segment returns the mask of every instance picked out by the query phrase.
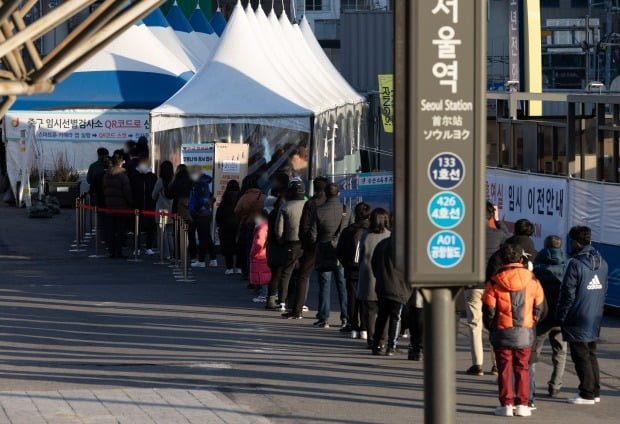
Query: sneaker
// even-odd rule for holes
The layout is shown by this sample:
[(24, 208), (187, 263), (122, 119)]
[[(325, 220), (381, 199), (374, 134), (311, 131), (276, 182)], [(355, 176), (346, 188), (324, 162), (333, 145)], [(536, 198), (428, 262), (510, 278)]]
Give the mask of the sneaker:
[(155, 255), (155, 251), (154, 253), (153, 249), (147, 249), (145, 252), (145, 254), (150, 256)]
[(266, 300), (266, 296), (258, 296), (252, 299), (254, 300), (251, 300), (255, 303), (265, 303), (267, 299)]
[(234, 274), (241, 275), (242, 275), (242, 270), (239, 268), (235, 268), (234, 270)]
[(198, 262), (198, 259), (194, 258), (193, 257), (190, 261), (190, 263), (193, 263), (191, 264)]
[(379, 356), (383, 354), (384, 352), (384, 346), (378, 345), (374, 345), (373, 343), (372, 350), (372, 354), (376, 356)]
[(528, 402), (528, 406), (531, 411), (533, 411), (537, 409), (535, 404), (532, 400), (531, 402)]
[(566, 401), (571, 404), (578, 405), (593, 405), (597, 402), (596, 401), (595, 399), (585, 399), (580, 396), (576, 396), (578, 397), (566, 399), (568, 400)]
[(601, 402), (601, 398), (599, 397), (595, 397), (594, 399), (595, 403), (599, 403)]
[(308, 312), (309, 310), (309, 308), (308, 307), (304, 305), (302, 308), (303, 313), (304, 312)]
[(204, 268), (206, 267), (206, 263), (205, 262), (195, 261), (197, 262), (192, 262), (190, 266), (193, 268)]
[(548, 396), (552, 398), (557, 398), (560, 392), (560, 390), (558, 389), (554, 389), (553, 386), (549, 385), (548, 386)]
[(368, 336), (368, 335), (367, 331), (361, 331), (360, 333), (360, 337), (358, 337), (362, 340), (367, 340)]
[(508, 405), (504, 406), (500, 406), (495, 409), (494, 414), (494, 415), (499, 416), (507, 417), (511, 417), (514, 415), (513, 412), (513, 406), (511, 405)]
[(234, 273), (234, 269), (227, 269), (224, 274), (227, 275), (233, 275)]
[(303, 319), (303, 316), (301, 314), (297, 314), (293, 312), (289, 312), (282, 314), (282, 318), (287, 319), (299, 320)]
[(466, 370), (466, 374), (471, 375), (479, 376), (483, 376), (485, 374), (484, 373), (481, 366), (477, 365), (473, 365), (468, 369)]
[(385, 355), (388, 356), (393, 356), (396, 354), (400, 354), (400, 350), (399, 352), (395, 347), (388, 347), (386, 350)]
[(209, 267), (218, 267), (218, 263), (217, 260), (211, 260), (209, 263)]
[(348, 326), (348, 320), (344, 319), (341, 319), (341, 329), (347, 328)]
[(278, 311), (282, 312), (286, 312), (286, 304), (284, 303), (280, 303), (276, 309)]
[(530, 417), (532, 414), (531, 409), (526, 405), (517, 405), (514, 410), (514, 414), (515, 416), (524, 417)]
[(313, 324), (313, 325), (318, 328), (329, 329), (330, 327), (330, 325), (325, 321), (318, 321)]
[(360, 337), (360, 332), (356, 331), (357, 330), (352, 330), (351, 333), (351, 339), (359, 339)]
[(347, 325), (341, 327), (339, 331), (343, 333), (351, 333), (353, 331), (351, 326)]
[(494, 365), (491, 369), (489, 373), (494, 376), (497, 376), (498, 374), (498, 368)]

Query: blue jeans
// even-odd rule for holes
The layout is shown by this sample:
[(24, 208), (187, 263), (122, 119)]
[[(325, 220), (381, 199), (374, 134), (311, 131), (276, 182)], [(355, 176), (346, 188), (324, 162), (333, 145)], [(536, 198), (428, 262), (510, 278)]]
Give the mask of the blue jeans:
[(330, 292), (332, 275), (335, 278), (340, 306), (340, 314), (341, 320), (348, 320), (347, 307), (347, 299), (346, 284), (344, 276), (344, 270), (341, 266), (335, 271), (318, 272), (319, 294), (319, 302), (317, 318), (321, 321), (327, 322), (329, 318), (330, 312), (331, 297)]

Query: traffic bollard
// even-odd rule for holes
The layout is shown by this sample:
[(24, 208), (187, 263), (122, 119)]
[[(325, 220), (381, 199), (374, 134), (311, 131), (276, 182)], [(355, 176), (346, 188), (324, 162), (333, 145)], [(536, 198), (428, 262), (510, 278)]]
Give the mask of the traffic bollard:
[(134, 220), (134, 239), (133, 248), (134, 246), (133, 258), (130, 258), (129, 261), (134, 262), (138, 262), (143, 261), (138, 257), (139, 251), (139, 226), (140, 212), (137, 208), (134, 212), (135, 217)]

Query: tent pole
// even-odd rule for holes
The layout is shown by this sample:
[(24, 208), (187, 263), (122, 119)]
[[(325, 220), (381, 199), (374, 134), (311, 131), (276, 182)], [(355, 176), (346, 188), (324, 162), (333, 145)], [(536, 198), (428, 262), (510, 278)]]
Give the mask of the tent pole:
[(314, 155), (316, 150), (315, 139), (314, 141), (315, 129), (314, 131), (316, 117), (312, 116), (310, 123), (310, 130), (308, 142), (308, 187), (308, 191), (310, 194), (310, 196), (314, 195), (313, 190), (313, 184), (311, 184), (312, 181), (316, 176), (313, 169), (314, 163)]

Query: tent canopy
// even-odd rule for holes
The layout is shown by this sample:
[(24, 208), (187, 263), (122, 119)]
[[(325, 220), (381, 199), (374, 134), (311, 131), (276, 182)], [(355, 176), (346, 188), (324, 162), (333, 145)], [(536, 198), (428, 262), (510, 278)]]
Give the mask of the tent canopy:
[(215, 31), (218, 36), (221, 37), (227, 25), (226, 19), (224, 17), (222, 13), (220, 8), (218, 7), (213, 17), (210, 22), (211, 25)]
[(187, 19), (178, 5), (175, 1), (168, 14), (167, 19), (170, 25), (186, 48), (190, 50), (196, 58), (197, 57), (201, 61), (201, 65), (205, 63), (210, 55), (211, 51), (209, 47), (197, 34)]
[(80, 109), (93, 108), (123, 108), (154, 109), (182, 87), (193, 74), (143, 23), (139, 22), (128, 30), (86, 62), (65, 80), (58, 84), (53, 93), (36, 95), (28, 97), (20, 97), (10, 110)]
[(200, 7), (198, 2), (193, 12), (189, 19), (189, 22), (195, 31), (197, 35), (209, 48), (211, 52), (214, 51), (217, 45), (219, 38), (210, 24)]

